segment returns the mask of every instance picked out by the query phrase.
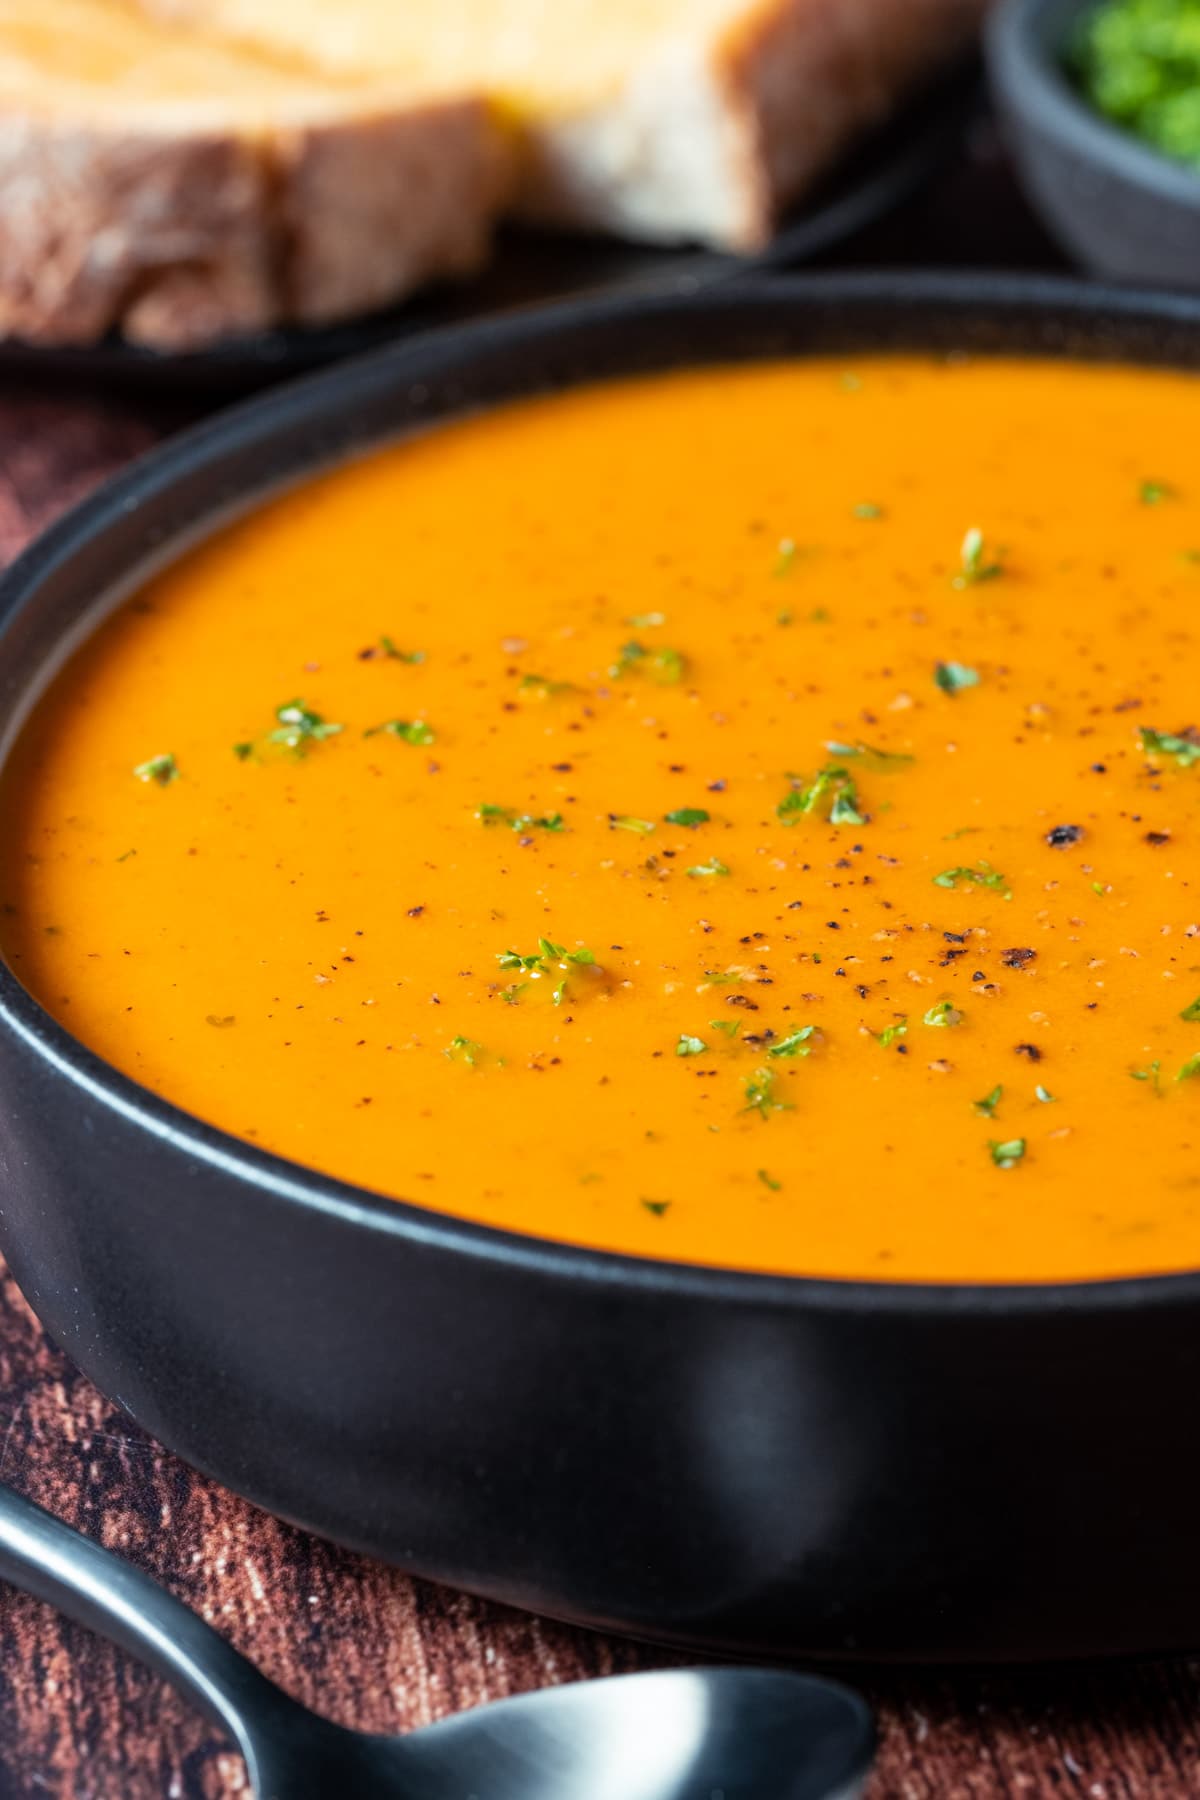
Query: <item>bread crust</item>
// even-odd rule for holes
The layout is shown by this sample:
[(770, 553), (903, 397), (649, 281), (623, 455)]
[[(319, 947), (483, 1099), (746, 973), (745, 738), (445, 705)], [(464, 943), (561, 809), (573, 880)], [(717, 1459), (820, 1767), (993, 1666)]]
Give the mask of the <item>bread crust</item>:
[(105, 117), (83, 122), (25, 110), (0, 100), (0, 333), (40, 344), (88, 344), (118, 329), (130, 342), (173, 352), (290, 323), (321, 324), (392, 303), (434, 276), (462, 274), (484, 262), (507, 165), (505, 142), (479, 102), (431, 102), (338, 117), (336, 104), (310, 123), (295, 119), (275, 128), (133, 125)]
[(972, 38), (991, 0), (759, 0), (712, 43), (668, 43), (629, 78), (619, 94), (594, 109), (531, 123), (525, 145), (516, 200), (517, 211), (540, 221), (587, 227), (660, 242), (698, 241), (736, 252), (752, 252), (766, 245), (783, 211), (819, 178), (860, 130), (885, 118), (914, 86), (958, 55)]

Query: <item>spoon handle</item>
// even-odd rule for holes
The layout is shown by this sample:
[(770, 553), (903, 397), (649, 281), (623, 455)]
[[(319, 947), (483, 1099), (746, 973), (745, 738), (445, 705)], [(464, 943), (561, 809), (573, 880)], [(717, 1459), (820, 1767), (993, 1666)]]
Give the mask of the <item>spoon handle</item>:
[(231, 1732), (245, 1753), (250, 1750), (251, 1730), (264, 1720), (299, 1708), (198, 1617), (134, 1567), (0, 1483), (0, 1578), (48, 1603), (86, 1627), (122, 1646), (187, 1694), (211, 1720)]

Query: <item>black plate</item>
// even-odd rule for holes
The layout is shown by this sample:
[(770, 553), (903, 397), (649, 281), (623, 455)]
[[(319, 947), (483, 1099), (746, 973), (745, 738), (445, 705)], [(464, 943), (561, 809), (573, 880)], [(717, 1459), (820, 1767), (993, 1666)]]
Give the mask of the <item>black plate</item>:
[(784, 269), (814, 261), (886, 215), (920, 186), (953, 151), (980, 94), (978, 64), (973, 58), (905, 108), (896, 118), (859, 146), (782, 227), (767, 250), (750, 259), (703, 251), (640, 246), (584, 236), (542, 234), (511, 228), (502, 231), (494, 260), (479, 277), (461, 285), (443, 286), (398, 306), (323, 329), (292, 329), (227, 341), (204, 351), (164, 355), (132, 346), (115, 337), (89, 348), (42, 347), (0, 339), (0, 373), (127, 386), (173, 386), (234, 395), (377, 348), (413, 333), (491, 315), (521, 306), (601, 293), (688, 293), (765, 269)]
[[(862, 1657), (1005, 1658), (1188, 1648), (1200, 1641), (1200, 1445), (1192, 1425), (1200, 1376), (1200, 1274), (1040, 1287), (890, 1284), (785, 1278), (638, 1260), (517, 1236), (379, 1197), (263, 1153), (180, 1112), (83, 1049), (0, 967), (0, 1249), (53, 1339), (145, 1428), (195, 1465), (283, 1517), (416, 1571), (541, 1611), (698, 1646)], [(0, 736), (80, 631), (149, 571), (273, 489), (361, 449), (507, 399), (609, 375), (776, 356), (905, 348), (1127, 359), (1200, 370), (1200, 302), (1053, 280), (888, 275), (776, 278), (700, 295), (577, 302), (420, 337), (266, 395), (168, 443), (59, 522), (0, 579)]]

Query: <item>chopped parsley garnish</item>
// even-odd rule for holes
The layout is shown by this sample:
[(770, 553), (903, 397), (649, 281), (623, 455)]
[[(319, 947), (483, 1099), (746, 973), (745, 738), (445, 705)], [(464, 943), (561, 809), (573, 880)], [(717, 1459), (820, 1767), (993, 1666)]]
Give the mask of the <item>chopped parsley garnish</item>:
[(960, 551), (960, 570), (953, 578), (952, 585), (959, 590), (1000, 576), (1004, 571), (1000, 561), (988, 559), (983, 531), (977, 527), (971, 527), (965, 532)]
[(728, 1038), (732, 1039), (738, 1036), (740, 1028), (739, 1022), (735, 1020), (723, 1020), (715, 1019), (709, 1021), (710, 1027), (720, 1032)]
[(907, 1035), (908, 1027), (908, 1019), (900, 1019), (876, 1034), (878, 1043), (885, 1049), (889, 1048), (895, 1041)]
[(974, 1110), (983, 1117), (994, 1118), (998, 1106), (1003, 1094), (1003, 1088), (1001, 1084), (997, 1084), (984, 1098), (972, 1102)]
[(953, 661), (946, 662), (940, 661), (935, 665), (934, 676), (935, 683), (942, 692), (952, 696), (964, 690), (978, 685), (980, 678), (978, 672), (972, 667)]
[(451, 1060), (461, 1062), (475, 1068), (485, 1055), (484, 1046), (460, 1034), (454, 1036), (444, 1054)]
[(824, 812), (832, 824), (862, 825), (867, 822), (859, 809), (859, 801), (853, 776), (843, 765), (830, 763), (809, 782), (799, 777), (788, 777), (795, 785), (776, 809), (777, 817), (784, 825), (793, 826), (801, 816)]
[(1186, 1022), (1200, 1022), (1200, 998), (1197, 998), (1180, 1013), (1180, 1018)]
[(518, 693), (533, 699), (544, 700), (566, 696), (579, 691), (573, 682), (556, 680), (537, 674), (529, 673), (522, 676), (518, 686)]
[(654, 821), (642, 819), (627, 815), (610, 815), (608, 819), (610, 828), (622, 830), (644, 835), (651, 833), (656, 829)]
[(253, 743), (250, 741), (243, 741), (233, 744), (233, 753), (239, 761), (245, 761), (253, 754)]
[(960, 865), (943, 871), (933, 877), (934, 884), (942, 888), (954, 889), (961, 883), (972, 883), (999, 892), (1007, 899), (1011, 898), (1011, 891), (1007, 885), (1006, 878), (986, 861), (981, 860), (973, 866)]
[(689, 1057), (703, 1054), (708, 1047), (704, 1040), (698, 1037), (686, 1034), (681, 1034), (676, 1045), (676, 1055), (680, 1057)]
[(326, 740), (341, 733), (344, 729), (341, 724), (326, 722), (321, 715), (305, 705), (299, 698), (279, 705), (274, 712), (279, 725), (269, 733), (268, 741), (300, 753), (308, 749), (311, 744)]
[(872, 502), (860, 502), (853, 508), (853, 515), (856, 520), (865, 521), (876, 521), (884, 517), (884, 510), (882, 506)]
[(794, 540), (785, 537), (779, 541), (777, 559), (773, 572), (775, 578), (780, 578), (790, 573), (795, 563), (798, 553), (798, 548)]
[(678, 650), (664, 646), (649, 648), (637, 641), (631, 641), (621, 646), (616, 659), (609, 669), (609, 675), (616, 679), (632, 673), (640, 673), (661, 685), (673, 685), (681, 682), (686, 671), (686, 660)]
[(825, 747), (830, 754), (840, 760), (853, 758), (861, 760), (863, 765), (879, 772), (895, 772), (914, 763), (915, 759), (912, 754), (888, 751), (859, 741), (849, 744), (831, 740), (826, 742)]
[(939, 1027), (951, 1027), (959, 1025), (962, 1021), (964, 1015), (948, 1000), (937, 1004), (928, 1009), (924, 1015), (923, 1022), (926, 1026)]
[(760, 1168), (757, 1172), (757, 1179), (772, 1192), (782, 1191), (782, 1183), (772, 1177), (766, 1169)]
[(730, 872), (729, 868), (719, 859), (714, 856), (702, 863), (688, 867), (686, 872), (689, 877), (715, 877), (728, 876)]
[(765, 1122), (771, 1113), (789, 1109), (789, 1103), (779, 1098), (776, 1092), (776, 1076), (770, 1068), (760, 1068), (744, 1078), (745, 1112), (757, 1112)]
[(483, 803), (475, 809), (475, 818), (485, 826), (504, 825), (519, 833), (537, 829), (552, 832), (561, 832), (566, 828), (562, 815), (556, 813), (543, 816), (536, 816), (493, 804)]
[(1194, 737), (1190, 732), (1177, 734), (1161, 732), (1144, 726), (1139, 728), (1142, 748), (1148, 755), (1174, 759), (1180, 768), (1188, 768), (1200, 761), (1200, 738)]
[(1055, 1103), (1056, 1097), (1052, 1094), (1043, 1086), (1039, 1084), (1035, 1089), (1035, 1095), (1038, 1101), (1046, 1104)]
[(709, 822), (711, 815), (705, 808), (685, 807), (672, 810), (664, 816), (667, 823), (687, 828), (695, 828)]
[(406, 652), (400, 649), (388, 635), (382, 635), (379, 641), (380, 649), (386, 658), (412, 665), (422, 664), (425, 660), (425, 652), (421, 651)]
[(1180, 1081), (1200, 1077), (1200, 1053), (1195, 1053), (1186, 1061), (1179, 1071), (1176, 1079)]
[(812, 1025), (794, 1030), (767, 1048), (767, 1056), (773, 1059), (811, 1055), (813, 1046), (811, 1042), (816, 1030)]
[(1141, 482), (1139, 489), (1139, 498), (1142, 504), (1152, 506), (1177, 497), (1177, 489), (1162, 480), (1146, 479)]
[(383, 734), (394, 736), (413, 746), (428, 746), (436, 741), (434, 731), (426, 721), (420, 719), (411, 721), (399, 719), (394, 719), (369, 729), (363, 734), (367, 737)]
[[(556, 971), (569, 973), (572, 966), (596, 966), (596, 959), (592, 951), (584, 947), (571, 950), (544, 937), (539, 937), (537, 951), (527, 956), (510, 950), (496, 955), (501, 969), (526, 973), (533, 981), (551, 975)], [(566, 974), (553, 988), (552, 1001), (555, 1006), (561, 1005), (566, 991)], [(523, 983), (514, 990), (519, 992)]]
[(666, 615), (659, 611), (651, 611), (629, 616), (624, 622), (633, 629), (646, 629), (660, 627), (666, 623)]
[(1142, 1069), (1130, 1070), (1131, 1078), (1137, 1081), (1150, 1084), (1156, 1093), (1161, 1093), (1161, 1084), (1160, 1080), (1161, 1062), (1157, 1059)]
[(657, 1217), (664, 1216), (673, 1202), (646, 1198), (641, 1198), (640, 1205), (648, 1212)]
[(134, 768), (133, 773), (137, 779), (145, 783), (164, 787), (181, 778), (175, 756), (169, 752), (153, 756)]
[(1011, 1169), (1021, 1162), (1026, 1152), (1026, 1141), (1020, 1137), (1002, 1142), (988, 1141), (993, 1163), (1000, 1169)]

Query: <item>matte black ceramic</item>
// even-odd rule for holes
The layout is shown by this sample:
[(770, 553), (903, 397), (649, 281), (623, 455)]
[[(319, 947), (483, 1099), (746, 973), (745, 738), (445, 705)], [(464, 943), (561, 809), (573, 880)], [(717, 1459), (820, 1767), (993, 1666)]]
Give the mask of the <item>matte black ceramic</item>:
[[(620, 1258), (503, 1234), (370, 1195), (269, 1156), (186, 1117), (84, 1051), (0, 968), (0, 1245), (46, 1327), (105, 1392), (185, 1458), (282, 1516), (420, 1572), (530, 1608), (678, 1642), (744, 1651), (922, 1658), (1007, 1658), (1185, 1647), (1200, 1642), (1200, 1443), (1191, 1425), (1200, 1378), (1200, 1276), (1037, 1288), (894, 1286), (776, 1278)], [(0, 582), (0, 710), (9, 729), (66, 644), (149, 567), (268, 489), (370, 444), (506, 398), (624, 371), (813, 351), (1033, 351), (1200, 367), (1200, 302), (1001, 278), (882, 277), (777, 278), (696, 298), (589, 302), (428, 337), (285, 388), (174, 441), (57, 524)], [(804, 419), (790, 453), (803, 465)]]
[(367, 1736), (326, 1721), (287, 1696), (187, 1608), (126, 1562), (19, 1495), (0, 1485), (0, 1576), (126, 1648), (173, 1683), (237, 1742), (259, 1800), (541, 1800), (857, 1800), (871, 1763), (874, 1738), (872, 1717), (863, 1700), (842, 1686), (809, 1676), (752, 1668), (666, 1670), (559, 1686), (469, 1710), (406, 1736)]
[(954, 156), (967, 121), (979, 103), (981, 83), (978, 59), (972, 54), (854, 149), (787, 217), (765, 250), (749, 258), (698, 249), (618, 243), (612, 239), (507, 229), (500, 234), (492, 263), (477, 278), (441, 286), (391, 308), (322, 328), (282, 330), (226, 341), (201, 351), (165, 355), (127, 344), (116, 335), (93, 347), (35, 346), (0, 338), (0, 374), (186, 392), (243, 394), (423, 331), (494, 315), (520, 306), (602, 294), (688, 294), (768, 269), (782, 270), (813, 262), (889, 214)]
[(1064, 69), (1064, 56), (1074, 30), (1097, 0), (1004, 0), (990, 20), (987, 45), (990, 79), (1028, 194), (1065, 248), (1091, 271), (1120, 280), (1200, 289), (1200, 170), (1169, 158), (1099, 115), (1073, 87)]

